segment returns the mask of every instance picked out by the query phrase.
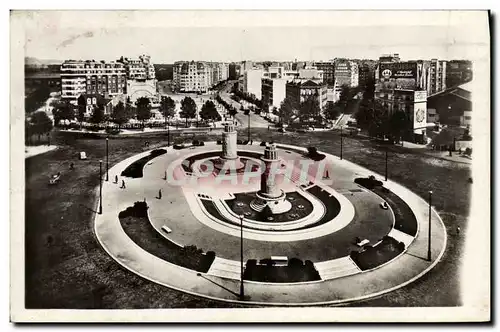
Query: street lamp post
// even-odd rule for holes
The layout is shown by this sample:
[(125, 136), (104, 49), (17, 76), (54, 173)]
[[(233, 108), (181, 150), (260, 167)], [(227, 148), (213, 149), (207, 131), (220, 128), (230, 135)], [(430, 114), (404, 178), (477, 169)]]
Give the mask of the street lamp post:
[(100, 160), (99, 163), (100, 163), (99, 170), (99, 205), (99, 209), (98, 213), (101, 214), (102, 214), (102, 160)]
[(340, 158), (342, 161), (343, 157), (343, 136), (342, 125), (340, 128), (340, 138), (341, 142), (340, 147)]
[(244, 292), (243, 277), (244, 273), (243, 260), (243, 222), (244, 216), (242, 215), (240, 215), (240, 231), (241, 229), (240, 238), (240, 253), (241, 273), (240, 292), (240, 300), (243, 300), (244, 298)]
[(428, 233), (428, 247), (427, 260), (430, 261), (431, 261), (431, 216), (432, 198), (432, 191), (429, 191), (429, 209), (428, 214), (429, 212)]
[(170, 146), (170, 127), (168, 123), (167, 126), (167, 146)]
[(250, 141), (251, 134), (250, 129), (250, 112), (248, 115), (248, 141)]
[(109, 145), (109, 138), (106, 138), (106, 177), (105, 181), (109, 181)]
[(388, 177), (388, 149), (386, 146), (385, 155), (385, 181), (387, 181)]

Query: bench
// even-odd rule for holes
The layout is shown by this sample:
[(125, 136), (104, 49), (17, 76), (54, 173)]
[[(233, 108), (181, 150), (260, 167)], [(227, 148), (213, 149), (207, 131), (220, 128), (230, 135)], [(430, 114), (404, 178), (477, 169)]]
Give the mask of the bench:
[(165, 225), (164, 224), (161, 228), (162, 230), (168, 234), (172, 232), (172, 230), (168, 227)]
[(370, 242), (368, 239), (365, 239), (357, 243), (358, 248), (359, 247), (362, 247)]

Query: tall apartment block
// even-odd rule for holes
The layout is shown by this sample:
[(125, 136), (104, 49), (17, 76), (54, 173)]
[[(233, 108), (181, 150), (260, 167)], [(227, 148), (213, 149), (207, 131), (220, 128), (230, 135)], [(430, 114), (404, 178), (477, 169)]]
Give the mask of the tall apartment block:
[(446, 89), (446, 77), (447, 63), (448, 62), (436, 59), (432, 59), (430, 62), (430, 78), (428, 92), (428, 96)]
[(339, 59), (335, 61), (335, 69), (334, 73), (335, 81), (335, 85), (338, 86), (346, 85), (350, 87), (357, 87), (359, 84), (359, 70), (358, 65), (356, 62), (349, 60)]
[(103, 61), (97, 62), (93, 60), (66, 60), (61, 66), (61, 91), (63, 100), (67, 100), (76, 105), (78, 97), (82, 94), (99, 94), (105, 96), (113, 96), (125, 93), (126, 83), (126, 77), (124, 65), (118, 62), (107, 62)]
[(182, 92), (198, 92), (202, 93), (207, 91), (220, 82), (228, 79), (229, 75), (229, 65), (225, 63), (219, 63), (195, 61), (188, 62), (184, 61), (179, 61), (174, 63), (173, 78), (173, 82), (176, 90)]
[(314, 61), (313, 66), (319, 70), (323, 71), (323, 83), (327, 84), (329, 86), (333, 86), (335, 82), (334, 78), (335, 76), (335, 62), (333, 61), (326, 61), (324, 62), (315, 62)]

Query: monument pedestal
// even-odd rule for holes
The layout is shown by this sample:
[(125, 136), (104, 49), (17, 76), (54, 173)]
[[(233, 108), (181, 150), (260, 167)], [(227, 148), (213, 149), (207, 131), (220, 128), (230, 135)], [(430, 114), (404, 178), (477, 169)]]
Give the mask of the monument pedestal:
[(250, 207), (254, 210), (258, 212), (262, 212), (267, 205), (273, 214), (279, 214), (284, 213), (289, 211), (292, 207), (291, 203), (286, 199), (286, 194), (282, 191), (280, 196), (276, 197), (270, 197), (261, 192), (256, 193), (257, 198), (250, 203)]

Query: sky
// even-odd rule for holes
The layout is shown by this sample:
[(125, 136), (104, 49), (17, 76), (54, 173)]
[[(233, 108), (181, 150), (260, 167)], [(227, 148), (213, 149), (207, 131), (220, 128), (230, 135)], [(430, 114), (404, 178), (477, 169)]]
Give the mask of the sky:
[(422, 59), (473, 59), (483, 54), (484, 48), (489, 46), (489, 36), (487, 26), (479, 12), (462, 15), (452, 12), (307, 12), (213, 12), (124, 12), (68, 12), (35, 12), (25, 15), (25, 55), (42, 59), (81, 59), (114, 60), (122, 56), (135, 57), (144, 53), (151, 55), (153, 63), (170, 63), (181, 60), (229, 61), (253, 60), (288, 60), (311, 61), (328, 60), (337, 57), (376, 59), (382, 54), (398, 52), (403, 60)]

